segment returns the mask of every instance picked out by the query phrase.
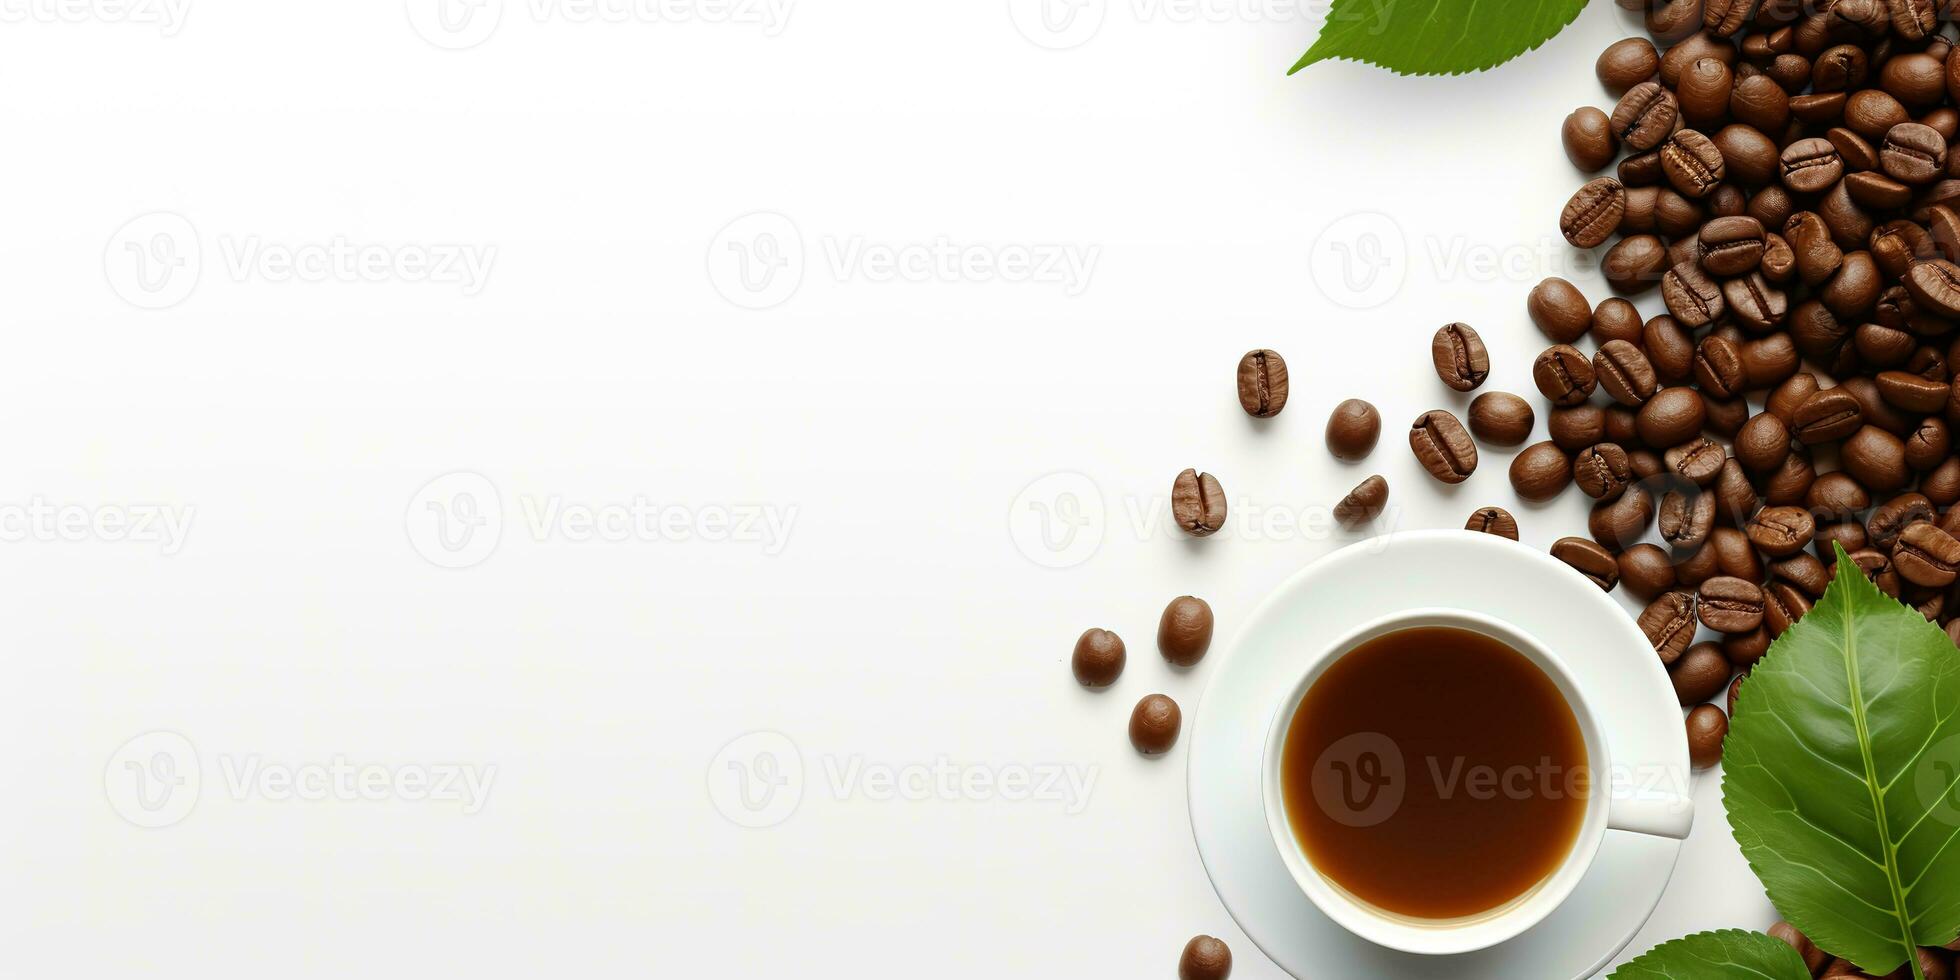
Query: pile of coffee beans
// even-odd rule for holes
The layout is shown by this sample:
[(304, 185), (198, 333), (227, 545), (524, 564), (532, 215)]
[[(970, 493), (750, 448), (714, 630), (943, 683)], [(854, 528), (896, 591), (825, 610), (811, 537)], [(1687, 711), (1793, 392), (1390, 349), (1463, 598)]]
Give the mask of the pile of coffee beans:
[[(1860, 978), (1879, 980), (1861, 971), (1849, 961), (1819, 949), (1812, 941), (1786, 922), (1779, 922), (1768, 930), (1769, 935), (1789, 945), (1799, 953), (1812, 976), (1825, 979), (1856, 980)], [(1917, 952), (1920, 970), (1928, 980), (1955, 980), (1955, 952), (1960, 950), (1960, 939), (1942, 948), (1922, 947)], [(1896, 977), (1911, 977), (1913, 973), (1909, 964), (1889, 976)]]
[[(1622, 585), (1648, 605), (1638, 621), (1675, 682), (1697, 767), (1718, 762), (1728, 715), (1709, 699), (1737, 689), (1773, 639), (1809, 609), (1831, 579), (1834, 542), (1876, 583), (1960, 637), (1960, 459), (1952, 451), (1960, 394), (1951, 366), (1960, 347), (1960, 154), (1948, 150), (1960, 127), (1960, 33), (1932, 0), (1618, 0), (1645, 17), (1650, 38), (1619, 40), (1598, 57), (1597, 76), (1617, 104), (1573, 111), (1561, 130), (1568, 159), (1591, 178), (1564, 205), (1558, 228), (1579, 249), (1604, 248), (1599, 267), (1616, 296), (1593, 306), (1571, 282), (1550, 278), (1529, 293), (1526, 312), (1551, 343), (1533, 362), (1533, 381), (1547, 404), (1550, 441), (1526, 448), (1511, 465), (1512, 483), (1525, 500), (1547, 500), (1573, 483), (1595, 501), (1586, 536), (1561, 539), (1553, 553), (1605, 590)], [(1657, 292), (1661, 312), (1643, 321), (1631, 299)]]

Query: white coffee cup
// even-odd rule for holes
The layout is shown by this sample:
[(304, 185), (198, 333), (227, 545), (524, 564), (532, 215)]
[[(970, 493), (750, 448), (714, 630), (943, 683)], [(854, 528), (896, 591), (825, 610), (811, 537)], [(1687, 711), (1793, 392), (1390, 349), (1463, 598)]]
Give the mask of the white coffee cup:
[[(1402, 611), (1366, 624), (1332, 642), (1309, 661), (1294, 688), (1282, 697), (1271, 720), (1262, 764), (1264, 797), (1268, 826), (1281, 857), (1300, 888), (1323, 913), (1354, 934), (1385, 947), (1421, 954), (1457, 954), (1483, 949), (1511, 939), (1538, 924), (1567, 899), (1593, 863), (1608, 829), (1685, 839), (1693, 822), (1693, 801), (1679, 795), (1634, 795), (1633, 780), (1598, 777), (1613, 772), (1608, 741), (1574, 676), (1559, 659), (1526, 631), (1483, 614), (1444, 607)], [(1294, 834), (1281, 788), (1281, 758), (1290, 725), (1303, 699), (1329, 666), (1365, 642), (1395, 631), (1425, 627), (1449, 627), (1475, 632), (1497, 640), (1531, 660), (1553, 681), (1578, 721), (1592, 774), (1586, 811), (1576, 840), (1560, 866), (1525, 894), (1489, 912), (1456, 919), (1422, 919), (1396, 914), (1359, 901), (1316, 869)]]

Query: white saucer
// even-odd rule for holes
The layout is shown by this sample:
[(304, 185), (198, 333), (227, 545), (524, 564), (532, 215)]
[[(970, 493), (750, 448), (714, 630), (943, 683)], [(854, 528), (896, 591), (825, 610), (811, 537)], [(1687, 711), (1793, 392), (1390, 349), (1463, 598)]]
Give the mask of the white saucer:
[(1686, 795), (1690, 779), (1685, 726), (1666, 672), (1626, 610), (1550, 555), (1498, 536), (1466, 531), (1414, 531), (1361, 541), (1320, 559), (1285, 582), (1257, 607), (1218, 666), (1191, 724), (1187, 765), (1192, 826), (1201, 856), (1217, 893), (1244, 931), (1273, 961), (1296, 977), (1348, 976), (1444, 980), (1587, 978), (1599, 971), (1629, 943), (1657, 906), (1682, 848), (1680, 841), (1609, 830), (1592, 868), (1565, 904), (1534, 929), (1493, 948), (1455, 956), (1423, 956), (1379, 947), (1342, 929), (1316, 909), (1288, 874), (1267, 827), (1261, 789), (1261, 755), (1269, 718), (1316, 646), (1376, 617), (1417, 606), (1456, 606), (1496, 616), (1522, 627), (1560, 655), (1585, 688), (1606, 734), (1615, 768), (1667, 773), (1667, 787)]

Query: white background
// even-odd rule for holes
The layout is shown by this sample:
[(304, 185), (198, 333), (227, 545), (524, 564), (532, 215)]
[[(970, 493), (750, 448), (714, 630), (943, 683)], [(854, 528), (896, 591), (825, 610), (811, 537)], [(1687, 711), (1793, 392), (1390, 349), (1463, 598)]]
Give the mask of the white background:
[[(1467, 404), (1430, 373), (1429, 334), (1450, 319), (1473, 323), (1493, 349), (1492, 388), (1529, 392), (1528, 361), (1544, 344), (1522, 313), (1528, 286), (1553, 272), (1605, 293), (1554, 232), (1558, 208), (1578, 182), (1556, 139), (1565, 112), (1606, 99), (1591, 75), (1596, 52), (1638, 26), (1604, 2), (1541, 51), (1479, 78), (1413, 79), (1340, 63), (1285, 76), (1325, 9), (1094, 0), (1054, 35), (1027, 3), (799, 0), (785, 10), (690, 1), (607, 19), (537, 0), (502, 0), (446, 35), (418, 0), (317, 4), (193, 0), (183, 21), (155, 22), (160, 10), (10, 5), (0, 44), (8, 184), (0, 576), (5, 639), (0, 971), (8, 975), (1167, 976), (1189, 935), (1225, 937), (1243, 978), (1278, 977), (1213, 897), (1188, 833), (1183, 755), (1140, 760), (1123, 733), (1135, 699), (1162, 690), (1192, 708), (1220, 658), (1176, 674), (1153, 651), (1157, 612), (1181, 592), (1211, 600), (1223, 650), (1255, 601), (1294, 569), (1356, 537), (1326, 528), (1326, 508), (1369, 472), (1389, 478), (1392, 527), (1457, 526), (1479, 504), (1512, 505), (1533, 545), (1583, 531), (1583, 500), (1518, 506), (1498, 450), (1454, 490), (1423, 477), (1400, 434), (1419, 411)], [(1660, 911), (1630, 952), (1690, 931), (1773, 921), (1704, 776), (1701, 820)], [(495, 778), (476, 813), (455, 799), (296, 799), (227, 778), (251, 764), (293, 772), (337, 761), (411, 774), (466, 764)], [(1236, 523), (1213, 540), (1184, 541), (1160, 516), (1172, 475), (1190, 465), (1221, 476)], [(1232, 395), (1237, 355), (1264, 345), (1289, 357), (1294, 400), (1276, 421), (1252, 423)], [(526, 510), (633, 503), (659, 507), (668, 532), (581, 541), (574, 523), (533, 530)], [(1327, 410), (1350, 395), (1379, 404), (1389, 431), (1365, 465), (1336, 464), (1320, 444)], [(1113, 691), (1086, 693), (1068, 675), (1069, 646), (1090, 625), (1128, 637), (1130, 667)], [(192, 520), (184, 539), (19, 523), (36, 501), (97, 522), (164, 509)], [(972, 786), (905, 800), (847, 777), (944, 762)], [(1087, 798), (1004, 799), (988, 780), (1058, 772), (1095, 777)], [(748, 811), (728, 781), (774, 745), (780, 795)], [(338, 243), (371, 249), (399, 272), (281, 267)], [(886, 277), (874, 257), (943, 244), (974, 263)], [(1030, 505), (1075, 506), (1077, 539), (1040, 538)], [(488, 260), (487, 278), (418, 269), (414, 260), (466, 251)], [(431, 536), (474, 506), (486, 522), (461, 553)], [(744, 290), (740, 250), (780, 260), (762, 293)], [(1086, 278), (1015, 267), (1023, 255), (1076, 257)], [(739, 515), (775, 515), (787, 535), (723, 528)]]

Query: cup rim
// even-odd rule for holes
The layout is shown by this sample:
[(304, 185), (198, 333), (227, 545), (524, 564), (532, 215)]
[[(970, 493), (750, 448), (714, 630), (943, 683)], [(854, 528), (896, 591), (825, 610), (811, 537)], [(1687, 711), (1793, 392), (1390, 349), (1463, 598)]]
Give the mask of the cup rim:
[[(1514, 624), (1471, 610), (1440, 606), (1405, 609), (1363, 623), (1320, 648), (1302, 669), (1301, 675), (1280, 699), (1269, 720), (1261, 767), (1263, 796), (1269, 833), (1296, 886), (1327, 916), (1353, 934), (1384, 947), (1417, 954), (1450, 955), (1473, 952), (1505, 942), (1536, 926), (1564, 903), (1593, 864), (1605, 835), (1612, 793), (1600, 774), (1611, 772), (1608, 747), (1597, 717), (1566, 665), (1529, 632)], [(1461, 920), (1424, 920), (1391, 916), (1357, 901), (1315, 869), (1291, 828), (1280, 783), (1280, 763), (1287, 733), (1303, 699), (1330, 666), (1362, 643), (1400, 630), (1425, 626), (1445, 626), (1472, 630), (1504, 643), (1537, 665), (1554, 682), (1572, 710), (1587, 749), (1589, 766), (1594, 774), (1587, 808), (1578, 835), (1562, 863), (1533, 890), (1497, 909)]]

